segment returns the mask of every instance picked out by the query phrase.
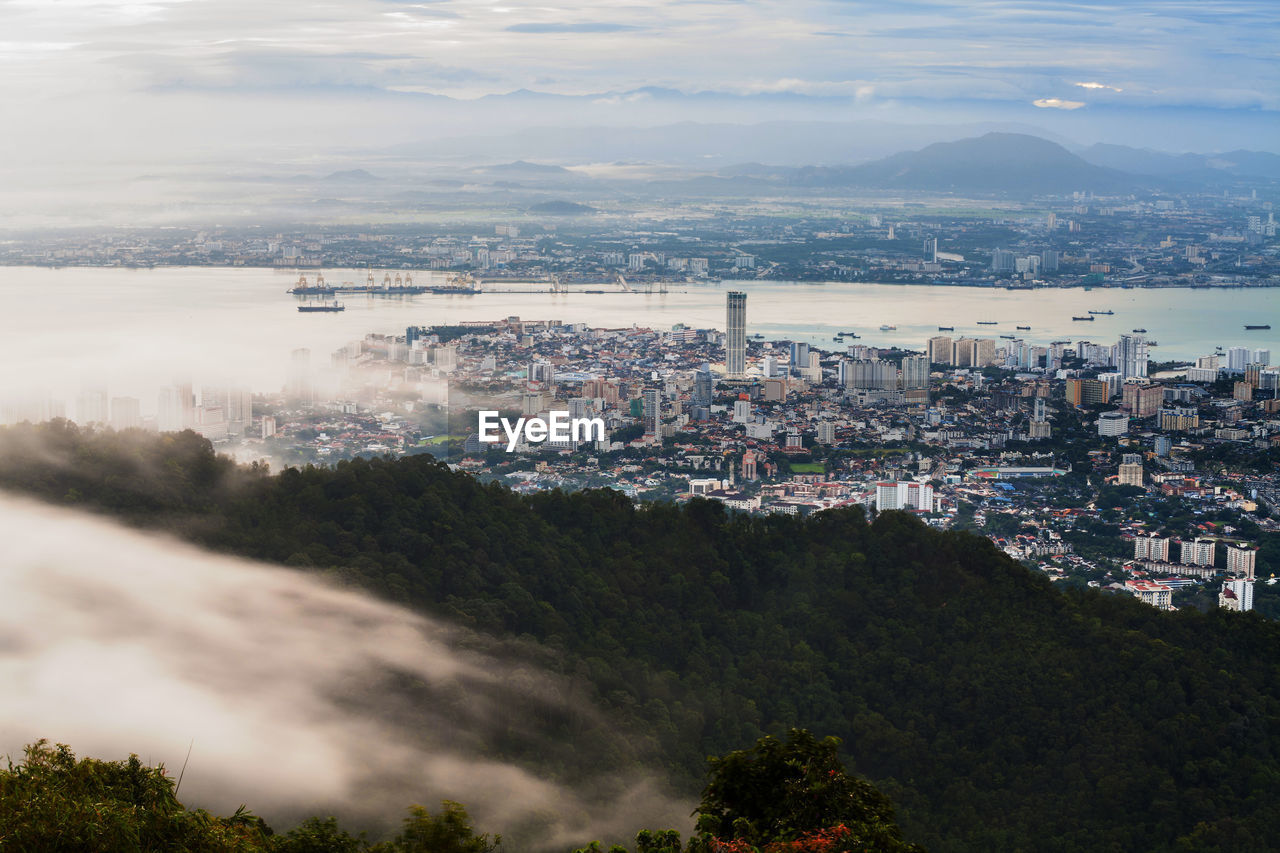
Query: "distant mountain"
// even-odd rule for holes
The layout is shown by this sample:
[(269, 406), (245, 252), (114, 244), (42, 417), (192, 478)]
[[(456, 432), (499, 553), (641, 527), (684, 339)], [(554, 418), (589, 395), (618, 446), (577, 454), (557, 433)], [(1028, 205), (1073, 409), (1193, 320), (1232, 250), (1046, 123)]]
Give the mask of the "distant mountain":
[(1082, 150), (1079, 155), (1090, 163), (1103, 167), (1117, 169), (1136, 174), (1179, 178), (1204, 182), (1214, 182), (1226, 179), (1253, 178), (1280, 180), (1280, 155), (1267, 152), (1240, 150), (1219, 154), (1173, 154), (1152, 150), (1099, 143)]
[(562, 200), (554, 200), (531, 205), (528, 212), (552, 215), (582, 215), (594, 213), (596, 209), (588, 205)]
[(1113, 192), (1137, 188), (1144, 182), (1138, 177), (1090, 163), (1058, 144), (1035, 136), (1007, 133), (989, 133), (981, 137), (932, 144), (920, 150), (904, 152), (858, 166), (828, 167), (808, 167), (798, 170), (792, 180), (797, 184), (809, 186), (858, 186), (870, 188), (974, 193), (1019, 194), (1063, 193), (1078, 190)]
[(480, 171), (491, 174), (510, 175), (514, 174), (525, 175), (564, 175), (571, 174), (570, 170), (556, 165), (535, 163), (519, 160), (514, 162), (483, 167)]
[(346, 182), (350, 183), (361, 182), (373, 182), (382, 180), (364, 169), (353, 169), (332, 172), (321, 179), (326, 182)]

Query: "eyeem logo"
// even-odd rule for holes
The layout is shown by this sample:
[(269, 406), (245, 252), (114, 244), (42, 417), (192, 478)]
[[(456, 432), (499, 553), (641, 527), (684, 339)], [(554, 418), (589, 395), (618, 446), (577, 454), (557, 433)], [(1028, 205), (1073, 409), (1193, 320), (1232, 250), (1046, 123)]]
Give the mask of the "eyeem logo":
[(562, 443), (600, 440), (605, 439), (605, 425), (602, 418), (570, 418), (568, 411), (551, 411), (549, 420), (537, 417), (516, 419), (514, 425), (509, 419), (500, 417), (497, 411), (483, 410), (478, 413), (478, 438), (483, 443), (501, 443), (504, 432), (507, 441), (506, 452), (512, 453), (523, 438), (526, 443), (539, 443), (545, 441)]

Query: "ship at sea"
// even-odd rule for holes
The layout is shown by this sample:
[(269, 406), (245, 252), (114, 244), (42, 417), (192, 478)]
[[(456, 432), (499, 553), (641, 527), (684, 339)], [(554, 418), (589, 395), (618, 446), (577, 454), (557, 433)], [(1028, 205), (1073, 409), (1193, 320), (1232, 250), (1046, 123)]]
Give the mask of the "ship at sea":
[(1257, 324), (1253, 325), (1247, 324), (1243, 326), (1245, 330), (1270, 330), (1272, 327), (1268, 324)]
[(1090, 310), (1087, 312), (1091, 315), (1102, 315), (1106, 316), (1113, 315), (1115, 311), (1109, 310)]
[(1019, 325), (1015, 328), (1022, 331), (1031, 330), (1031, 326), (1025, 326)]
[(978, 325), (997, 325), (999, 321), (976, 321)]
[(896, 331), (896, 325), (882, 324), (880, 327), (880, 331)]
[(1087, 316), (1073, 316), (1072, 319), (1074, 321), (1094, 321), (1095, 317), (1091, 315)]
[(1131, 331), (1137, 334), (1145, 334), (1148, 330), (1144, 328), (1136, 328)]
[(954, 331), (954, 326), (938, 326), (938, 331)]
[(330, 302), (308, 303), (299, 305), (297, 310), (302, 313), (341, 312), (345, 310), (345, 305), (336, 301)]

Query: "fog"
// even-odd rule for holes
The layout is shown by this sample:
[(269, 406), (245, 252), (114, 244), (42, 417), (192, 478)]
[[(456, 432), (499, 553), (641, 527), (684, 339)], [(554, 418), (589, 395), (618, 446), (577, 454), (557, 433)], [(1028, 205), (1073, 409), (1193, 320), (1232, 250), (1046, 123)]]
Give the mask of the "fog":
[[(307, 815), (339, 814), (351, 827), (387, 831), (417, 802), (434, 810), (445, 797), (466, 804), (479, 830), (504, 833), (520, 849), (583, 844), (597, 838), (623, 838), (643, 827), (687, 826), (692, 803), (671, 799), (656, 776), (618, 766), (635, 751), (564, 680), (502, 654), (499, 643), (291, 571), (216, 555), (100, 519), (0, 494), (0, 685), (0, 753), (19, 759), (23, 746), (40, 738), (70, 745), (78, 755), (117, 760), (135, 752), (147, 763), (162, 762), (175, 778), (191, 750), (179, 796), (185, 804), (227, 814), (243, 802), (280, 831)], [(595, 772), (560, 782), (503, 756), (517, 754), (553, 765), (574, 751), (599, 747), (601, 754), (576, 757)]]

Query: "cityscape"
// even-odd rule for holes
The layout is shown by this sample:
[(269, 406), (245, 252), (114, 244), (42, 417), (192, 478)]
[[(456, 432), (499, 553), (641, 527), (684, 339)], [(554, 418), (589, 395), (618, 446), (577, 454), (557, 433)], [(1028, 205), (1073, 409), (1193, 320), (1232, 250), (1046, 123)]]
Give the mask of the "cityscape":
[[(8, 422), (64, 416), (85, 427), (195, 432), (242, 459), (281, 465), (322, 464), (363, 455), (434, 453), (459, 469), (523, 492), (610, 487), (638, 501), (709, 499), (737, 512), (802, 516), (843, 507), (910, 511), (935, 527), (979, 530), (1009, 555), (1050, 578), (1128, 593), (1165, 610), (1213, 595), (1219, 607), (1252, 610), (1255, 584), (1273, 586), (1275, 577), (1255, 578), (1256, 534), (1280, 530), (1265, 508), (1280, 502), (1280, 373), (1269, 350), (1235, 345), (1182, 364), (1153, 365), (1149, 340), (1138, 330), (1111, 343), (1082, 340), (1036, 345), (1016, 337), (969, 338), (942, 331), (909, 350), (850, 341), (825, 349), (750, 333), (748, 293), (726, 291), (724, 328), (608, 328), (514, 317), (443, 327), (408, 326), (403, 335), (369, 334), (328, 354), (294, 350), (288, 384), (276, 391), (183, 382), (159, 390), (154, 416), (142, 417), (142, 400), (84, 388), (70, 410), (6, 412)], [(481, 442), (476, 417), (483, 408), (516, 418), (600, 418), (607, 434), (594, 440)], [(1262, 597), (1269, 612), (1280, 602), (1268, 592)]]
[(839, 0), (655, 0), (639, 4), (360, 0), (323, 4), (15, 0), (0, 4), (0, 100), (10, 120), (0, 142), (0, 765), (0, 851), (131, 853), (1265, 853), (1280, 836), (1280, 9), (1275, 2), (980, 0), (892, 4)]

